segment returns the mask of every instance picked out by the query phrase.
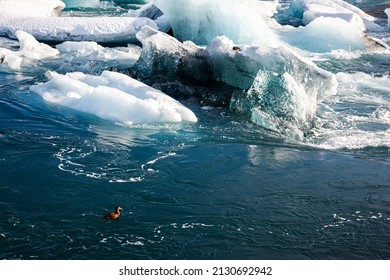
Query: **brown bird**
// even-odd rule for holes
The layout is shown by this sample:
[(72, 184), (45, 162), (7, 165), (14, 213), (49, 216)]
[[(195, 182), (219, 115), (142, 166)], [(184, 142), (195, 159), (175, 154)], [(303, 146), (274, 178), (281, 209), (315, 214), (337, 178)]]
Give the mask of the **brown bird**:
[(111, 220), (115, 220), (119, 218), (120, 214), (120, 210), (124, 210), (119, 206), (118, 205), (115, 209), (115, 212), (109, 213), (105, 215), (102, 219)]

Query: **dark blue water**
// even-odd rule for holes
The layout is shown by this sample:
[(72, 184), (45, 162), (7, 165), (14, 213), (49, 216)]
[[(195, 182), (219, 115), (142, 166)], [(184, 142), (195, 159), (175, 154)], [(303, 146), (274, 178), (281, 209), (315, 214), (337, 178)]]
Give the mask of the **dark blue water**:
[[(374, 79), (371, 86), (358, 84), (352, 95), (347, 87), (336, 96), (322, 104), (324, 113), (320, 115), (312, 136), (298, 143), (267, 131), (222, 108), (202, 108), (196, 101), (181, 101), (194, 111), (199, 120), (196, 124), (166, 124), (126, 127), (63, 107), (44, 102), (41, 97), (29, 91), (29, 86), (44, 79), (44, 69), (55, 69), (57, 63), (49, 62), (18, 73), (0, 72), (0, 259), (390, 259), (390, 146), (386, 137), (390, 127), (387, 89), (379, 87), (384, 81)], [(386, 79), (385, 69), (370, 56), (361, 56), (356, 60), (336, 60), (330, 62), (347, 72), (351, 62), (362, 60), (372, 65)], [(119, 220), (110, 222), (100, 220), (105, 213), (112, 210), (119, 204), (124, 210)], [(374, 87), (377, 104), (367, 97)]]

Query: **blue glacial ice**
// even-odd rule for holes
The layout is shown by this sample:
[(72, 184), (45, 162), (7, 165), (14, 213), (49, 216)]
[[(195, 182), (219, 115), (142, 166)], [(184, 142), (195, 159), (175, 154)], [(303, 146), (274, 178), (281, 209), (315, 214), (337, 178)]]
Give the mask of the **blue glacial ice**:
[[(236, 89), (230, 105), (231, 110), (238, 113), (247, 115), (252, 121), (270, 129), (275, 130), (276, 119), (279, 123), (278, 133), (289, 128), (292, 135), (300, 137), (300, 131), (307, 129), (309, 123), (315, 116), (317, 104), (328, 96), (336, 93), (337, 83), (334, 75), (320, 68), (294, 51), (286, 45), (281, 43), (277, 46), (257, 45), (237, 45), (225, 36), (216, 37), (205, 49), (190, 42), (182, 43), (168, 35), (145, 26), (137, 35), (144, 47), (140, 58), (134, 67), (137, 71), (146, 73), (151, 76), (180, 77), (189, 77), (208, 84), (213, 81), (223, 83)], [(260, 110), (263, 114), (259, 114)]]
[(83, 7), (99, 7), (100, 3), (100, 0), (61, 0), (65, 3), (66, 7), (66, 8)]
[(217, 36), (223, 35), (228, 37), (236, 43), (248, 43), (260, 42), (264, 44), (271, 44), (276, 40), (275, 35), (270, 29), (266, 22), (265, 17), (269, 18), (276, 10), (276, 2), (249, 0), (216, 0), (212, 1), (198, 0), (194, 0), (190, 1), (186, 0), (155, 0), (154, 3), (159, 9), (163, 11), (172, 27), (174, 36), (181, 41), (190, 40), (199, 45), (206, 45)]

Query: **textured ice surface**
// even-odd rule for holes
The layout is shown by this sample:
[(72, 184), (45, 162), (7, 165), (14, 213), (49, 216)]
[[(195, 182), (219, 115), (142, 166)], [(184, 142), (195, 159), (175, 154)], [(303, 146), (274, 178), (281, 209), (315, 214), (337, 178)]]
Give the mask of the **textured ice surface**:
[(156, 75), (162, 75), (173, 78), (177, 76), (189, 76), (198, 80), (203, 81), (208, 79), (207, 67), (207, 55), (205, 50), (190, 42), (181, 43), (176, 39), (164, 33), (148, 27), (144, 27), (137, 35), (137, 39), (141, 42), (143, 46), (141, 56), (136, 65), (137, 70), (151, 76)]
[(115, 67), (126, 68), (131, 67), (136, 63), (140, 56), (141, 52), (141, 48), (135, 45), (131, 45), (127, 47), (115, 48), (106, 48), (100, 45), (95, 42), (78, 42), (68, 41), (63, 43), (56, 46), (56, 47), (61, 53), (66, 54), (73, 55), (72, 62), (77, 62), (81, 63), (84, 61), (103, 61), (110, 62), (117, 61), (119, 64)]
[(124, 16), (137, 17), (144, 17), (152, 19), (156, 22), (156, 26), (157, 25), (159, 30), (163, 32), (168, 32), (171, 28), (171, 27), (166, 16), (167, 15), (164, 15), (162, 11), (153, 4), (145, 4), (147, 5), (143, 5), (140, 9), (134, 10), (129, 10), (129, 12), (125, 14), (124, 15)]
[(365, 50), (365, 44), (362, 33), (356, 29), (354, 25), (344, 20), (339, 18), (323, 17), (319, 17), (310, 22), (309, 24), (304, 27), (295, 28), (286, 30), (280, 33), (283, 39), (290, 44), (305, 50), (312, 52), (322, 53), (340, 49), (352, 51), (357, 50)]
[(337, 82), (334, 75), (321, 69), (286, 46), (282, 45), (276, 48), (272, 48), (264, 46), (250, 46), (240, 45), (238, 52), (232, 41), (225, 37), (218, 37), (208, 46), (209, 62), (213, 78), (244, 90), (234, 93), (230, 106), (232, 111), (247, 115), (252, 121), (267, 128), (301, 138), (301, 132), (308, 129), (312, 120), (315, 116), (317, 104), (327, 97), (336, 93), (337, 87)]
[(168, 78), (173, 77), (190, 77), (199, 81), (208, 82), (214, 81), (226, 84), (237, 89), (230, 106), (233, 111), (247, 115), (256, 123), (266, 127), (280, 132), (288, 127), (295, 130), (292, 134), (297, 134), (296, 131), (307, 129), (316, 112), (317, 104), (329, 95), (336, 94), (337, 82), (334, 75), (321, 69), (311, 62), (305, 59), (281, 43), (278, 47), (271, 47), (263, 45), (235, 45), (231, 40), (224, 36), (215, 38), (205, 49), (197, 46), (190, 42), (183, 43), (161, 32), (145, 27), (136, 35), (143, 45), (142, 56), (135, 66), (138, 71), (142, 71), (151, 76), (163, 75)]
[(0, 36), (8, 36), (12, 38), (16, 30), (23, 30), (33, 35), (38, 41), (93, 41), (101, 43), (114, 42), (131, 43), (136, 41), (135, 35), (143, 26), (147, 25), (156, 28), (156, 24), (153, 20), (145, 18), (117, 17), (49, 17), (45, 18), (33, 17), (26, 17), (22, 18), (16, 17), (0, 17)]
[(160, 122), (179, 122), (183, 121), (196, 122), (197, 119), (193, 112), (175, 100), (161, 92), (146, 85), (126, 75), (115, 72), (105, 71), (99, 76), (86, 75), (80, 72), (75, 72), (64, 75), (49, 71), (47, 74), (49, 81), (43, 84), (31, 86), (30, 90), (41, 95), (46, 101), (69, 107), (82, 112), (93, 114), (103, 119), (130, 125), (137, 124)]
[(390, 32), (390, 8), (389, 8), (385, 10), (386, 15), (387, 13), (388, 21), (388, 27), (387, 27)]
[(14, 70), (19, 70), (22, 64), (24, 58), (36, 60), (39, 60), (54, 57), (59, 54), (59, 51), (53, 48), (46, 44), (40, 43), (31, 35), (23, 31), (19, 30), (15, 32), (15, 36), (18, 40), (21, 48), (17, 51), (13, 51), (6, 49), (0, 48), (0, 61), (5, 65)]
[(353, 24), (357, 28), (362, 31), (367, 30), (377, 30), (382, 28), (374, 23), (375, 18), (367, 14), (360, 9), (344, 1), (338, 0), (293, 0), (290, 7), (290, 11), (291, 15), (298, 18), (302, 18), (302, 22), (305, 26), (307, 24), (316, 18), (323, 16), (326, 17), (334, 17), (343, 19)]
[(276, 40), (275, 36), (266, 23), (263, 17), (270, 17), (276, 6), (275, 2), (250, 0), (216, 0), (212, 1), (198, 0), (155, 0), (154, 4), (163, 11), (172, 27), (173, 31), (175, 37), (182, 41), (190, 40), (199, 45), (206, 45), (217, 36), (225, 35), (236, 43), (247, 43), (260, 42), (264, 44), (271, 44)]

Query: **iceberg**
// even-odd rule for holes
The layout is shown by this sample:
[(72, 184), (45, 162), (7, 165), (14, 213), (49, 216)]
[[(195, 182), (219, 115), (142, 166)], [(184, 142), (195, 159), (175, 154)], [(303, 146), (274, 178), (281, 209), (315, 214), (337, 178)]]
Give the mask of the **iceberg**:
[(232, 85), (240, 89), (233, 94), (229, 108), (234, 112), (246, 115), (255, 123), (272, 130), (294, 137), (303, 138), (303, 132), (309, 130), (311, 121), (315, 118), (318, 103), (322, 101), (327, 97), (336, 93), (337, 89), (337, 81), (334, 75), (320, 68), (288, 47), (282, 44), (277, 48), (272, 48), (265, 46), (251, 46), (243, 45), (235, 46), (232, 41), (225, 37), (218, 37), (206, 48), (209, 54), (209, 63), (213, 79)]
[(127, 125), (163, 122), (180, 122), (184, 121), (193, 122), (197, 121), (195, 114), (177, 101), (158, 90), (150, 87), (126, 75), (115, 72), (105, 71), (99, 76), (87, 75), (80, 72), (74, 72), (63, 75), (49, 71), (45, 74), (49, 80), (48, 82), (30, 87), (31, 91), (41, 95), (46, 101), (68, 107), (83, 112), (93, 114), (103, 119), (109, 120)]
[(66, 7), (66, 8), (83, 7), (99, 7), (100, 3), (100, 0), (61, 0), (65, 3)]
[(217, 36), (225, 35), (237, 44), (242, 43), (250, 44), (256, 42), (266, 44), (272, 44), (277, 40), (276, 37), (267, 24), (264, 18), (269, 16), (275, 10), (277, 1), (235, 0), (216, 0), (212, 1), (198, 0), (155, 0), (154, 3), (166, 16), (172, 28), (174, 36), (181, 41), (185, 41), (189, 40), (198, 45), (207, 45)]
[(292, 45), (304, 50), (312, 52), (320, 53), (333, 52), (331, 51), (341, 49), (350, 51), (361, 50), (365, 50), (366, 48), (364, 37), (362, 33), (356, 29), (354, 25), (340, 18), (324, 17), (318, 17), (305, 26), (291, 29), (285, 29), (284, 31), (280, 31), (279, 34), (283, 39), (285, 41)]
[(381, 30), (382, 28), (373, 21), (375, 21), (375, 17), (369, 15), (364, 12), (360, 9), (344, 1), (340, 0), (293, 0), (290, 7), (290, 15), (297, 18), (301, 18), (304, 25), (306, 25), (315, 19), (319, 17), (331, 17), (344, 19), (352, 24), (361, 31), (365, 31), (368, 30), (372, 31)]
[(162, 75), (167, 78), (174, 79), (179, 76), (185, 76), (190, 77), (198, 81), (208, 81), (208, 75), (207, 71), (208, 65), (206, 59), (207, 55), (205, 49), (197, 46), (193, 43), (189, 41), (182, 43), (173, 37), (150, 27), (144, 27), (141, 31), (136, 34), (137, 38), (142, 44), (142, 51), (140, 59), (136, 63), (135, 67), (138, 71), (150, 76), (160, 76)]
[(19, 30), (15, 32), (15, 36), (18, 40), (21, 48), (17, 51), (13, 51), (6, 49), (0, 48), (0, 62), (5, 65), (14, 70), (19, 70), (24, 58), (35, 60), (40, 60), (54, 57), (58, 55), (59, 51), (43, 43), (38, 42), (33, 36), (23, 31)]
[(143, 45), (141, 57), (133, 69), (155, 79), (161, 75), (166, 79), (175, 80), (178, 76), (184, 81), (195, 80), (201, 83), (211, 85), (218, 82), (220, 86), (226, 85), (226, 92), (219, 92), (220, 96), (232, 97), (230, 104), (230, 109), (235, 112), (249, 116), (252, 121), (273, 130), (277, 130), (274, 124), (280, 122), (277, 131), (281, 132), (288, 126), (302, 131), (307, 129), (311, 120), (315, 117), (317, 104), (327, 97), (336, 93), (337, 87), (337, 81), (334, 75), (318, 67), (310, 61), (302, 57), (287, 46), (280, 42), (279, 47), (262, 45), (235, 45), (232, 40), (224, 36), (217, 37), (205, 48), (197, 46), (191, 42), (187, 41), (183, 43), (168, 35), (145, 26), (136, 36)]

